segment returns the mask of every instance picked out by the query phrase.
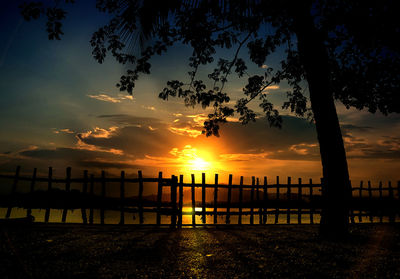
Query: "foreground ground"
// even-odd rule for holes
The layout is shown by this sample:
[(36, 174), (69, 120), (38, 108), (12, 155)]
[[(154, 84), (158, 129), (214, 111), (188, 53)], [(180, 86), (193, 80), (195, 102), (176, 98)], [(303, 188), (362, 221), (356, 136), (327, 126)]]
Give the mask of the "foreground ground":
[(112, 226), (46, 225), (35, 224), (31, 226), (0, 226), (0, 278), (184, 278), (400, 278), (400, 226), (376, 225), (354, 225), (350, 239), (337, 243), (318, 238), (318, 227), (310, 225), (280, 225), (257, 227), (182, 229), (178, 230)]

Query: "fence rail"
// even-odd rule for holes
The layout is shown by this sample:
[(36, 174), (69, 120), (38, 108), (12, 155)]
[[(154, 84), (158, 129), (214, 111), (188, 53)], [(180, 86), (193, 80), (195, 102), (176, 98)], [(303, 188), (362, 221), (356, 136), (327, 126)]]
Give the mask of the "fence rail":
[[(215, 174), (214, 183), (206, 183), (206, 175), (202, 173), (201, 182), (196, 183), (195, 174), (190, 175), (191, 183), (185, 183), (183, 175), (165, 178), (161, 171), (157, 178), (145, 178), (140, 170), (136, 178), (129, 178), (125, 176), (125, 172), (121, 171), (120, 177), (107, 177), (104, 170), (99, 178), (85, 170), (82, 178), (71, 178), (71, 167), (66, 168), (66, 179), (53, 178), (53, 168), (49, 168), (48, 177), (37, 177), (37, 169), (35, 168), (31, 177), (20, 176), (20, 167), (17, 167), (15, 175), (0, 175), (0, 179), (12, 180), (11, 193), (5, 196), (0, 196), (0, 207), (7, 208), (5, 219), (10, 219), (13, 208), (18, 207), (26, 208), (28, 218), (32, 213), (32, 209), (38, 208), (45, 209), (44, 222), (49, 222), (51, 209), (62, 209), (61, 223), (65, 223), (70, 209), (81, 209), (82, 223), (87, 224), (94, 224), (94, 210), (99, 210), (100, 216), (100, 224), (105, 224), (105, 211), (111, 210), (120, 212), (119, 223), (124, 225), (126, 213), (138, 214), (138, 224), (144, 224), (145, 215), (149, 213), (156, 213), (154, 225), (161, 225), (162, 216), (170, 216), (170, 226), (220, 224), (218, 220), (220, 216), (225, 217), (224, 224), (233, 224), (231, 216), (237, 216), (237, 224), (268, 224), (268, 218), (272, 217), (272, 223), (279, 223), (279, 218), (286, 215), (286, 223), (293, 223), (292, 218), (297, 219), (296, 223), (303, 224), (305, 215), (311, 224), (315, 222), (315, 217), (320, 214), (323, 206), (323, 198), (321, 194), (323, 183), (313, 183), (311, 178), (305, 184), (300, 177), (297, 184), (292, 183), (291, 177), (287, 178), (287, 183), (281, 184), (279, 176), (272, 185), (265, 176), (262, 181), (253, 176), (250, 184), (244, 184), (244, 179), (241, 175), (239, 184), (233, 184), (233, 175), (229, 174), (228, 184), (220, 184), (218, 174)], [(368, 217), (371, 223), (377, 218), (382, 223), (387, 216), (389, 222), (395, 222), (399, 220), (400, 206), (400, 180), (394, 188), (389, 180), (386, 188), (381, 181), (378, 187), (372, 187), (370, 180), (365, 187), (362, 180), (358, 187), (352, 187), (352, 199), (350, 203), (350, 222), (362, 222), (364, 217)], [(119, 197), (110, 197), (106, 195), (108, 183), (119, 183)], [(145, 188), (145, 183), (156, 183), (157, 190), (152, 199), (143, 195)], [(16, 192), (20, 181), (30, 182), (30, 192), (24, 194)], [(138, 190), (135, 196), (126, 196), (127, 189), (136, 183)], [(39, 182), (47, 183), (47, 191), (34, 189)], [(71, 190), (71, 183), (81, 183), (81, 191)], [(183, 224), (183, 218), (187, 215), (192, 215), (191, 223)], [(95, 183), (100, 184), (100, 195), (95, 195), (94, 190)], [(56, 189), (53, 184), (65, 184), (65, 190)], [(199, 187), (201, 191), (201, 199), (196, 201), (196, 191)], [(185, 188), (190, 193), (186, 203), (184, 201)], [(206, 199), (206, 194), (212, 192), (212, 199)], [(169, 193), (162, 192), (165, 187), (169, 188)], [(196, 222), (196, 216), (200, 216), (200, 222)], [(191, 211), (184, 211), (183, 208), (189, 208)], [(248, 217), (248, 223), (245, 222), (244, 217)], [(164, 199), (169, 194), (168, 202)], [(212, 217), (207, 222), (207, 216)]]

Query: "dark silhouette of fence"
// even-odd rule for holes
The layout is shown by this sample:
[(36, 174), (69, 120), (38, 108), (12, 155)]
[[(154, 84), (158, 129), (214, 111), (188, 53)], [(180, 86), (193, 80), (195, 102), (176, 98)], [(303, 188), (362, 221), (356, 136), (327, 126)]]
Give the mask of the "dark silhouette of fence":
[[(251, 184), (247, 185), (243, 183), (243, 176), (241, 176), (239, 184), (232, 184), (233, 176), (229, 175), (228, 184), (220, 184), (218, 180), (218, 174), (215, 174), (214, 183), (206, 183), (206, 176), (204, 172), (201, 177), (201, 183), (196, 183), (194, 174), (191, 174), (191, 183), (185, 183), (183, 175), (165, 178), (160, 171), (158, 178), (145, 178), (139, 170), (136, 178), (127, 178), (122, 170), (120, 177), (107, 177), (103, 170), (100, 177), (89, 176), (88, 171), (84, 170), (82, 178), (71, 178), (71, 168), (66, 168), (66, 179), (53, 178), (53, 168), (49, 168), (48, 177), (37, 177), (37, 171), (35, 167), (32, 177), (20, 176), (20, 167), (17, 167), (15, 175), (0, 175), (0, 178), (13, 180), (11, 194), (0, 197), (0, 207), (7, 207), (5, 218), (9, 220), (13, 207), (22, 207), (27, 209), (27, 220), (31, 220), (32, 208), (38, 208), (45, 209), (44, 222), (49, 222), (50, 209), (62, 209), (61, 223), (65, 223), (69, 209), (81, 209), (82, 220), (83, 224), (93, 224), (94, 209), (100, 210), (100, 224), (105, 224), (105, 210), (116, 210), (120, 212), (120, 224), (125, 224), (125, 212), (134, 213), (139, 215), (139, 224), (144, 224), (144, 213), (156, 213), (156, 220), (154, 225), (161, 225), (161, 216), (166, 215), (171, 217), (170, 226), (218, 224), (218, 217), (225, 217), (225, 224), (232, 224), (231, 217), (237, 216), (237, 224), (244, 224), (243, 216), (249, 217), (249, 224), (268, 224), (268, 218), (272, 218), (274, 224), (278, 223), (280, 215), (286, 216), (286, 223), (293, 223), (292, 217), (297, 216), (297, 223), (302, 224), (304, 216), (308, 216), (309, 223), (314, 224), (316, 214), (320, 214), (324, 202), (321, 194), (324, 186), (322, 182), (316, 184), (310, 179), (305, 184), (300, 177), (297, 184), (293, 184), (289, 176), (286, 184), (282, 184), (278, 176), (272, 185), (264, 176), (262, 183), (257, 177), (252, 177)], [(386, 215), (389, 222), (396, 222), (400, 212), (400, 180), (397, 184), (397, 189), (393, 188), (391, 182), (384, 188), (381, 181), (378, 187), (373, 188), (368, 180), (366, 188), (362, 181), (358, 187), (352, 187), (352, 198), (350, 202), (350, 222), (363, 221), (361, 217), (368, 217), (370, 222), (374, 222), (374, 217), (379, 218), (379, 222), (383, 222)], [(150, 199), (143, 196), (145, 183), (157, 183), (156, 199)], [(106, 191), (108, 183), (119, 183), (119, 198), (106, 197)], [(16, 192), (20, 181), (30, 181), (30, 192), (24, 194)], [(139, 188), (136, 196), (126, 197), (126, 189), (135, 183)], [(47, 183), (47, 191), (34, 190), (37, 182)], [(192, 224), (182, 224), (183, 215), (192, 215)], [(78, 183), (82, 185), (81, 191), (71, 190), (71, 183)], [(53, 183), (60, 183), (65, 184), (65, 190), (53, 189)], [(100, 195), (94, 195), (94, 186), (95, 182), (101, 185)], [(186, 194), (190, 191), (190, 202), (184, 203), (184, 188), (188, 189)], [(165, 195), (163, 191), (165, 187), (169, 188), (170, 196), (169, 200), (165, 202)], [(206, 201), (206, 191), (213, 191), (213, 200)], [(196, 201), (196, 189), (201, 189), (201, 201)], [(196, 224), (196, 216), (201, 216), (201, 222)], [(206, 222), (206, 216), (213, 217), (213, 221)], [(191, 207), (191, 211), (184, 211), (183, 207)], [(226, 199), (222, 201), (221, 194), (222, 190)], [(383, 196), (384, 191), (389, 194)], [(89, 209), (89, 218), (86, 217)]]

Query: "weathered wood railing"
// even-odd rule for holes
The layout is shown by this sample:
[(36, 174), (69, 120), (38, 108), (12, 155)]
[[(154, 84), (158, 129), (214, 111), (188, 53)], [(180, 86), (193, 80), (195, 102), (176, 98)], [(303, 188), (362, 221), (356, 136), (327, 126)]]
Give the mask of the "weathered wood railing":
[[(125, 212), (139, 214), (139, 224), (144, 224), (145, 213), (156, 213), (155, 225), (161, 225), (161, 215), (167, 215), (171, 217), (170, 226), (183, 226), (183, 215), (191, 215), (191, 225), (219, 224), (218, 217), (225, 216), (225, 224), (232, 224), (231, 217), (238, 216), (236, 224), (244, 224), (243, 216), (247, 216), (249, 220), (248, 224), (268, 224), (268, 218), (272, 216), (272, 223), (279, 223), (279, 217), (286, 214), (286, 223), (293, 223), (291, 218), (297, 215), (297, 223), (302, 224), (304, 216), (308, 216), (309, 223), (315, 223), (315, 214), (320, 214), (323, 203), (321, 192), (323, 184), (314, 184), (311, 178), (306, 184), (299, 178), (297, 184), (293, 184), (289, 176), (285, 185), (281, 183), (278, 176), (274, 184), (269, 183), (266, 176), (261, 184), (259, 178), (252, 177), (250, 185), (244, 184), (244, 179), (241, 175), (239, 184), (233, 184), (233, 176), (229, 175), (228, 184), (220, 184), (216, 173), (213, 183), (206, 183), (206, 174), (202, 174), (200, 183), (196, 183), (194, 174), (192, 174), (190, 183), (184, 182), (183, 175), (164, 178), (161, 171), (157, 178), (145, 178), (140, 170), (136, 178), (127, 178), (122, 170), (120, 177), (107, 177), (103, 170), (100, 177), (96, 177), (85, 170), (82, 178), (71, 178), (71, 168), (66, 168), (66, 179), (53, 178), (53, 170), (50, 166), (47, 178), (37, 176), (37, 170), (34, 169), (32, 177), (20, 176), (20, 167), (17, 167), (15, 175), (0, 175), (0, 179), (7, 179), (12, 180), (11, 194), (0, 197), (0, 207), (7, 207), (5, 218), (10, 219), (13, 207), (23, 207), (27, 209), (27, 216), (32, 215), (32, 208), (45, 208), (44, 222), (49, 222), (50, 210), (53, 208), (62, 209), (61, 223), (66, 223), (68, 210), (81, 208), (82, 223), (94, 224), (94, 209), (100, 209), (100, 224), (105, 224), (105, 210), (118, 210), (120, 214), (120, 224), (125, 224)], [(350, 206), (350, 222), (363, 221), (361, 217), (369, 217), (369, 221), (374, 221), (374, 217), (379, 218), (379, 222), (383, 222), (384, 216), (388, 216), (388, 222), (396, 222), (400, 212), (400, 182), (397, 183), (397, 189), (393, 188), (391, 182), (384, 188), (381, 181), (378, 187), (373, 188), (369, 180), (365, 188), (362, 180), (360, 186), (352, 188), (353, 196)], [(156, 200), (145, 199), (144, 194), (144, 183), (157, 183)], [(107, 183), (119, 183), (119, 198), (107, 197)], [(30, 193), (22, 194), (17, 192), (18, 181), (30, 181)], [(136, 196), (126, 197), (126, 190), (132, 183), (138, 185), (138, 192)], [(47, 182), (47, 191), (38, 191), (34, 188), (38, 182)], [(170, 188), (170, 197), (168, 202), (163, 201), (163, 187)], [(81, 191), (71, 191), (71, 183), (81, 183)], [(184, 203), (184, 188), (191, 192), (189, 202)], [(100, 195), (94, 195), (94, 183), (99, 183), (101, 187)], [(65, 190), (57, 190), (52, 186), (56, 183), (65, 185)], [(201, 191), (201, 201), (196, 201), (196, 191), (199, 187)], [(206, 192), (213, 192), (213, 199), (206, 200)], [(220, 192), (224, 190), (226, 199), (222, 201)], [(201, 216), (201, 223), (196, 223), (196, 216)], [(184, 211), (183, 207), (190, 207), (191, 211)], [(89, 209), (89, 221), (86, 215)], [(237, 195), (232, 198), (233, 191)], [(384, 196), (384, 190), (389, 194)], [(207, 215), (213, 218), (207, 220)]]

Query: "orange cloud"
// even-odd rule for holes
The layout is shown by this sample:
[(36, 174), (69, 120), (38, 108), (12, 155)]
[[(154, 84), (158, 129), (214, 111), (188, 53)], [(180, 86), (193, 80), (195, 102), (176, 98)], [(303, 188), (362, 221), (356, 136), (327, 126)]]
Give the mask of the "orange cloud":
[(195, 138), (201, 135), (202, 134), (201, 130), (195, 129), (188, 127), (180, 128), (172, 127), (167, 128), (173, 133), (176, 134), (183, 136), (188, 136), (194, 138)]
[(87, 96), (90, 98), (92, 98), (101, 101), (113, 103), (121, 103), (121, 101), (126, 100), (133, 100), (133, 96), (129, 95), (118, 95), (117, 97), (113, 97), (109, 95), (103, 93), (103, 94), (92, 95), (88, 94)]
[(113, 126), (108, 129), (109, 130), (103, 128), (95, 127), (93, 131), (89, 131), (82, 133), (78, 134), (79, 136), (79, 138), (90, 138), (88, 137), (97, 138), (109, 138), (117, 131), (118, 127), (117, 126)]
[(107, 129), (96, 127), (93, 131), (89, 131), (82, 133), (77, 134), (76, 137), (78, 141), (76, 144), (76, 148), (85, 150), (94, 151), (106, 152), (111, 153), (117, 155), (123, 155), (124, 153), (123, 151), (119, 149), (109, 148), (105, 148), (90, 144), (84, 142), (83, 139), (94, 138), (110, 138), (118, 129), (118, 127), (114, 126)]
[(299, 143), (301, 144), (297, 144), (290, 146), (289, 150), (293, 151), (298, 154), (301, 155), (306, 155), (310, 154), (310, 149), (314, 148), (318, 146), (317, 144), (313, 144)]

